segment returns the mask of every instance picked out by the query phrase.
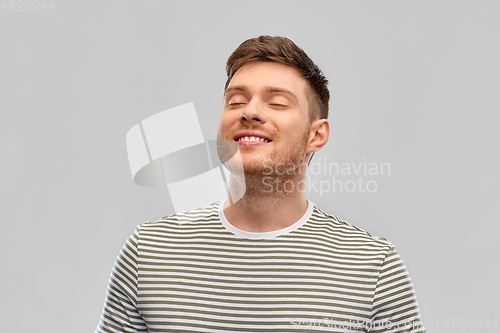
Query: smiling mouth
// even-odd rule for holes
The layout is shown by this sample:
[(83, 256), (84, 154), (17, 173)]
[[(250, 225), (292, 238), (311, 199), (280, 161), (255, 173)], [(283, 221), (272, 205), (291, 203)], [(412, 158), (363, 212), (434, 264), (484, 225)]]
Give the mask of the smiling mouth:
[(251, 143), (249, 142), (262, 143), (268, 143), (272, 141), (262, 138), (254, 136), (243, 136), (245, 137), (241, 137), (234, 140), (237, 142), (242, 142), (240, 143), (246, 142)]

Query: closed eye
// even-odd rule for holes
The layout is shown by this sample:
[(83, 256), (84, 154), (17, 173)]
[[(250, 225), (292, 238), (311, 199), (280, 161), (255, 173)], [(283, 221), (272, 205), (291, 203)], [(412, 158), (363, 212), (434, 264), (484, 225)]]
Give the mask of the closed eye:
[(272, 103), (270, 104), (269, 105), (276, 108), (286, 108), (287, 106), (288, 105), (274, 103)]
[(229, 103), (228, 106), (230, 109), (233, 108), (234, 108), (241, 106), (246, 104), (244, 103)]

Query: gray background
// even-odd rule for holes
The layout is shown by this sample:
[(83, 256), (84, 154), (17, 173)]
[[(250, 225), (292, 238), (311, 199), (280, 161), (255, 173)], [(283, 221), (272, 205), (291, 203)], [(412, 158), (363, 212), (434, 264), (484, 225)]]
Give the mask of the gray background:
[[(324, 150), (315, 156), (331, 163), (390, 163), (390, 175), (363, 175), (364, 179), (376, 181), (378, 189), (373, 193), (310, 192), (309, 198), (321, 208), (375, 234), (390, 239), (400, 252), (414, 282), (424, 322), (429, 332), (465, 331), (451, 328), (452, 320), (499, 320), (498, 202), (499, 172), (498, 135), (500, 72), (500, 1), (314, 1), (310, 2), (268, 1), (237, 2), (109, 1), (64, 2), (55, 0), (55, 11), (0, 11), (1, 64), (0, 85), (0, 188), (2, 232), (2, 261), (0, 310), (1, 332), (87, 332), (95, 330), (102, 309), (108, 277), (119, 249), (138, 224), (173, 212), (167, 189), (143, 188), (133, 184), (126, 153), (125, 136), (129, 129), (140, 121), (163, 110), (193, 101), (206, 139), (214, 139), (221, 110), (225, 60), (243, 40), (263, 34), (287, 36), (300, 45), (323, 70), (331, 82), (331, 140)], [(491, 332), (499, 329), (479, 329), (475, 326), (470, 331)], [(331, 179), (331, 175), (322, 174), (314, 179)], [(349, 175), (343, 180), (356, 180), (358, 176)]]

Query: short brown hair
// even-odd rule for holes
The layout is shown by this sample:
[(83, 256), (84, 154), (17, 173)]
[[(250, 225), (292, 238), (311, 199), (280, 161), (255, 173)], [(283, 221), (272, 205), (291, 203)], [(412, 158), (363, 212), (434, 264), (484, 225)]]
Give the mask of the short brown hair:
[(226, 89), (237, 70), (249, 62), (260, 61), (275, 62), (288, 65), (300, 71), (309, 84), (310, 92), (308, 95), (309, 104), (316, 107), (310, 109), (311, 118), (328, 119), (330, 93), (327, 86), (328, 81), (319, 68), (308, 56), (304, 51), (288, 38), (279, 36), (274, 37), (268, 36), (260, 36), (260, 37), (249, 39), (243, 42), (231, 55), (228, 59), (226, 64), (227, 80), (225, 86)]

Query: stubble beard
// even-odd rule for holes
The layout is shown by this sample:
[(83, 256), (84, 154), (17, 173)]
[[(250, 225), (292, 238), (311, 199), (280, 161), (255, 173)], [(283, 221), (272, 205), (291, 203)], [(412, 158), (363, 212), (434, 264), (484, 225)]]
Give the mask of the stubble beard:
[[(230, 171), (229, 184), (229, 197), (232, 202), (234, 198), (245, 206), (256, 203), (264, 209), (267, 203), (275, 208), (287, 196), (297, 193), (290, 188), (301, 190), (297, 183), (304, 180), (306, 174), (301, 174), (302, 164), (308, 161), (304, 161), (308, 138), (310, 130), (310, 125), (301, 135), (299, 140), (295, 142), (285, 150), (286, 146), (280, 150), (274, 149), (266, 156), (262, 159), (246, 159), (244, 154), (234, 154), (234, 150), (227, 147), (238, 147), (231, 144), (227, 145), (221, 137), (220, 133), (218, 133), (218, 154), (225, 167)], [(265, 200), (267, 199), (279, 199), (277, 200)]]
[[(274, 149), (269, 155), (262, 160), (244, 162), (245, 186), (245, 197), (265, 198), (278, 197), (283, 198), (293, 193), (298, 187), (298, 182), (304, 179), (305, 175), (301, 173), (301, 167), (304, 162), (306, 146), (309, 133), (309, 128), (307, 128), (298, 141), (294, 142), (286, 151)], [(233, 179), (237, 182), (243, 180), (239, 179)], [(230, 182), (230, 186), (238, 185)]]

